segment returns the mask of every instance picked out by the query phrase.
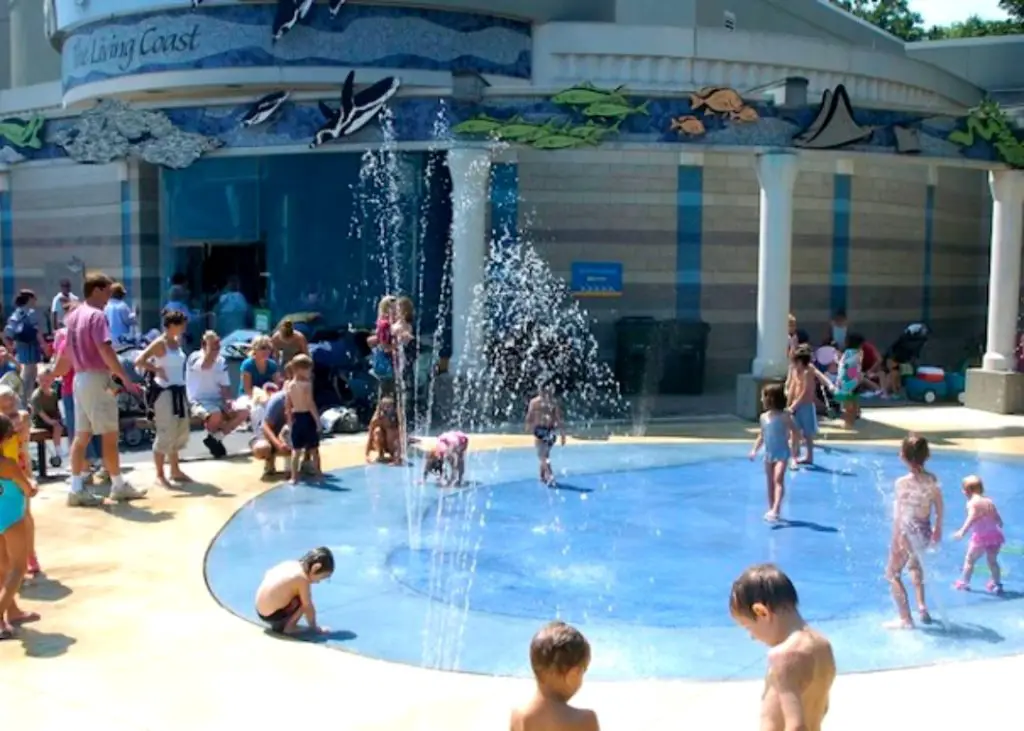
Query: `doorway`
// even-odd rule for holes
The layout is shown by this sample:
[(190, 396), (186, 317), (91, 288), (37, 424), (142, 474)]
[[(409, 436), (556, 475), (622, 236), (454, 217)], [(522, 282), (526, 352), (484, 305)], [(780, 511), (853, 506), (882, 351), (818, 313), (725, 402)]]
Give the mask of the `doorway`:
[(266, 307), (268, 298), (267, 283), (266, 242), (219, 242), (175, 241), (175, 271), (185, 275), (191, 298), (190, 306), (199, 316), (204, 328), (212, 326), (214, 313), (221, 295), (232, 278), (237, 278), (239, 289), (251, 309)]

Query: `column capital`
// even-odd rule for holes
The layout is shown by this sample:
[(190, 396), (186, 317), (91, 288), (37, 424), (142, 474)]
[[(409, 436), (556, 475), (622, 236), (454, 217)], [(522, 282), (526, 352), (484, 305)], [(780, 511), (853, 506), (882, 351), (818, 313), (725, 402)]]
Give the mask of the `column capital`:
[(760, 186), (764, 191), (781, 190), (793, 191), (799, 169), (799, 156), (789, 151), (772, 151), (774, 152), (758, 153), (756, 161), (756, 167), (757, 175)]
[(993, 200), (1000, 203), (1009, 204), (1017, 203), (1019, 205), (1024, 203), (1024, 170), (994, 170), (989, 172), (989, 183)]

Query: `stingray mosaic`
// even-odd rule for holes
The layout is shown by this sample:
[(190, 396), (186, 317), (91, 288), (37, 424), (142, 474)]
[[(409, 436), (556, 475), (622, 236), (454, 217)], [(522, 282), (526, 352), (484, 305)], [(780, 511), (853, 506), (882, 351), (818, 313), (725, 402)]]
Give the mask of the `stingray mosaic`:
[[(842, 86), (829, 91), (818, 105), (792, 111), (745, 99), (732, 88), (704, 88), (680, 98), (640, 99), (624, 88), (604, 89), (585, 83), (545, 98), (488, 98), (481, 104), (444, 99), (394, 96), (400, 80), (390, 77), (356, 90), (350, 73), (345, 86), (325, 102), (295, 101), (286, 89), (233, 106), (164, 109), (162, 115), (180, 133), (191, 134), (189, 150), (203, 152), (218, 147), (261, 149), (274, 146), (331, 144), (340, 139), (366, 144), (385, 140), (381, 124), (372, 123), (387, 108), (388, 137), (400, 141), (430, 142), (441, 137), (442, 144), (463, 139), (486, 141), (492, 139), (549, 150), (596, 146), (614, 141), (660, 145), (822, 149), (1000, 162), (1020, 167), (1021, 132), (1011, 129), (998, 108), (979, 109), (966, 118), (924, 117), (910, 113), (855, 109)], [(8, 145), (21, 159), (67, 156), (67, 149), (55, 145), (65, 130), (80, 125), (75, 119), (47, 122), (41, 149), (22, 148), (8, 139)], [(176, 164), (188, 156), (174, 153)]]
[(364, 67), (450, 71), (470, 71), (528, 79), (531, 74), (531, 31), (529, 23), (466, 13), (421, 9), (392, 8), (346, 3), (333, 6), (284, 0), (277, 5), (267, 4), (201, 7), (197, 12), (183, 9), (93, 23), (71, 32), (62, 50), (62, 78), (65, 91), (85, 84), (139, 74), (202, 69), (258, 67)]

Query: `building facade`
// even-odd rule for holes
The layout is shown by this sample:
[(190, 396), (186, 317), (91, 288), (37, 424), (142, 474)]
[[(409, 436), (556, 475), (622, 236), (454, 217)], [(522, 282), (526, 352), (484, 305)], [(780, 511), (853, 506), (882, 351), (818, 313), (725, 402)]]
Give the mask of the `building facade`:
[[(231, 274), (276, 316), (304, 309), (327, 309), (337, 321), (369, 322), (381, 291), (411, 292), (432, 317), (452, 320), (455, 353), (474, 336), (466, 316), (491, 243), (511, 233), (531, 243), (588, 307), (599, 340), (610, 345), (615, 320), (629, 316), (699, 319), (711, 324), (707, 367), (709, 387), (731, 385), (740, 373), (774, 374), (781, 365), (772, 341), (790, 309), (817, 336), (835, 310), (846, 310), (856, 327), (884, 347), (907, 323), (926, 320), (936, 333), (929, 355), (939, 363), (957, 360), (969, 339), (985, 336), (993, 230), (1012, 239), (1019, 275), (1021, 206), (1014, 168), (1024, 165), (1020, 133), (1011, 128), (1024, 78), (1003, 56), (1024, 49), (1021, 38), (907, 45), (818, 0), (525, 0), (313, 3), (203, 2), (194, 7), (155, 0), (53, 0), (31, 7), (23, 1), (6, 21), (12, 41), (0, 106), (0, 231), (4, 302), (23, 285), (47, 292), (70, 268), (102, 269), (124, 280), (146, 314), (157, 312), (172, 273), (185, 273), (194, 292), (218, 289)], [(994, 202), (990, 172), (1009, 180), (1006, 207)], [(1004, 103), (997, 115), (977, 107), (988, 95)], [(451, 264), (451, 312), (444, 306), (448, 260)]]

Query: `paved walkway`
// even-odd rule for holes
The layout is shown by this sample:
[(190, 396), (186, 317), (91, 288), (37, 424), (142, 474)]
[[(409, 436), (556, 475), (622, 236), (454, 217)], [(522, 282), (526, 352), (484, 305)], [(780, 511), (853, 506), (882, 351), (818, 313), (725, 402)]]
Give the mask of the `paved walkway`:
[[(200, 483), (181, 491), (158, 490), (144, 503), (97, 510), (66, 509), (60, 483), (47, 484), (35, 505), (39, 532), (39, 553), (48, 577), (25, 589), (24, 606), (42, 612), (42, 622), (25, 628), (20, 641), (0, 643), (0, 712), (4, 727), (60, 731), (94, 724), (115, 731), (135, 731), (310, 728), (408, 731), (482, 731), (507, 725), (507, 708), (529, 692), (529, 683), (507, 679), (434, 672), (371, 660), (310, 644), (273, 639), (221, 609), (208, 595), (202, 574), (206, 545), (235, 510), (267, 486), (258, 479), (259, 465), (231, 462), (201, 462), (187, 468)], [(832, 731), (908, 728), (1013, 727), (1018, 708), (1010, 685), (1024, 670), (1024, 657), (838, 678), (826, 728)], [(747, 729), (756, 727), (760, 683), (644, 682), (585, 685), (578, 702), (597, 708), (605, 729), (632, 731), (696, 728)], [(853, 435), (827, 429), (826, 438), (894, 444), (910, 427), (930, 436), (940, 447), (1024, 454), (1024, 419), (980, 414), (963, 409), (907, 409), (868, 414), (872, 422)], [(750, 439), (750, 425), (734, 421), (647, 430), (669, 438)], [(325, 448), (325, 466), (330, 469), (359, 464), (361, 448), (341, 441)], [(473, 444), (479, 449), (528, 444), (520, 437), (478, 437)], [(133, 478), (144, 485), (150, 468), (140, 463)]]

